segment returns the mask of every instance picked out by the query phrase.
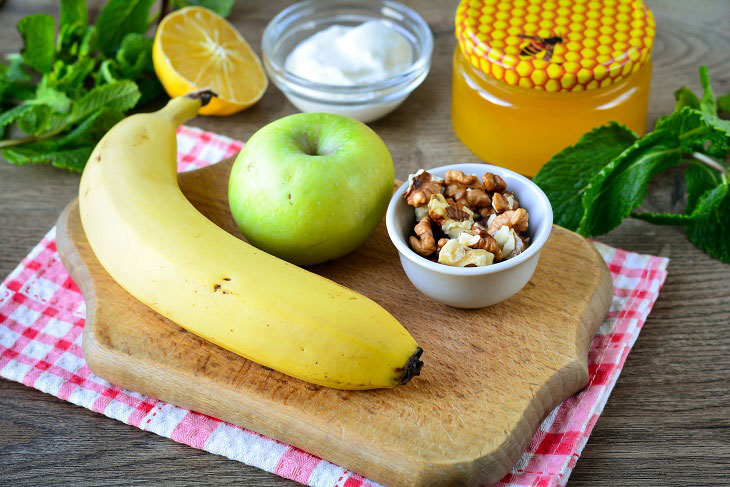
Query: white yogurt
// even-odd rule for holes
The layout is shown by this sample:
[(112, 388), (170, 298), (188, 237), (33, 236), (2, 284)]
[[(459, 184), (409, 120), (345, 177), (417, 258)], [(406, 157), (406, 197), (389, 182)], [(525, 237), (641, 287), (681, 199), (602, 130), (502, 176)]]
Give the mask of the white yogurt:
[(400, 33), (381, 20), (371, 20), (354, 27), (334, 25), (309, 37), (300, 43), (288, 56), (285, 62), (285, 68), (290, 72), (309, 81), (332, 85), (349, 86), (373, 83), (384, 80), (405, 70), (412, 64), (413, 52), (408, 40)]
[[(285, 69), (291, 73), (309, 81), (330, 85), (343, 86), (355, 86), (379, 82), (407, 70), (413, 63), (413, 50), (408, 40), (400, 33), (381, 20), (371, 20), (357, 26), (334, 25), (313, 35), (299, 43), (285, 59)], [(381, 117), (397, 107), (408, 96), (382, 103), (367, 102), (382, 95), (375, 90), (361, 100), (364, 103), (331, 104), (314, 101), (291, 94), (286, 94), (294, 105), (302, 111), (316, 111), (336, 113), (352, 117), (364, 122), (368, 122)], [(350, 95), (332, 94), (330, 98), (333, 102), (351, 101)]]

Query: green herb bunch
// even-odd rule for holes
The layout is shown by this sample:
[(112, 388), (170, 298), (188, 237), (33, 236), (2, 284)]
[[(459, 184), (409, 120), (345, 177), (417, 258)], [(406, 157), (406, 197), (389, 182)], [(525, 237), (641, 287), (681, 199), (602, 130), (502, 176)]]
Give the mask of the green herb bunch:
[[(60, 0), (60, 12), (57, 33), (53, 16), (35, 13), (20, 20), (17, 28), (25, 43), (21, 53), (9, 55), (7, 64), (0, 63), (0, 146), (4, 158), (12, 164), (48, 163), (60, 168), (80, 172), (99, 139), (130, 110), (161, 96), (164, 92), (154, 73), (152, 58), (152, 40), (144, 36), (150, 24), (166, 12), (167, 1), (157, 15), (149, 16), (154, 0), (109, 0), (99, 15), (95, 26), (90, 24), (85, 0)], [(208, 7), (223, 15), (228, 15), (234, 0), (173, 0), (172, 5), (178, 7), (194, 4)], [(7, 139), (12, 125), (25, 135)]]
[[(613, 122), (587, 133), (574, 145), (558, 153), (539, 171), (534, 180), (546, 193), (554, 209), (556, 223), (588, 237), (605, 234), (619, 225), (628, 216), (656, 224), (684, 226), (686, 234), (693, 243), (714, 257), (730, 263), (730, 188), (727, 159), (730, 148), (730, 121), (719, 118), (718, 111), (730, 113), (730, 93), (717, 99), (712, 91), (707, 67), (700, 67), (700, 78), (704, 91), (701, 99), (685, 86), (675, 92), (676, 104), (674, 112), (659, 119), (654, 130), (640, 137), (624, 126)], [(659, 173), (682, 162), (688, 162), (684, 173), (687, 193), (686, 210), (681, 214), (637, 213), (633, 211), (645, 200), (651, 179)]]

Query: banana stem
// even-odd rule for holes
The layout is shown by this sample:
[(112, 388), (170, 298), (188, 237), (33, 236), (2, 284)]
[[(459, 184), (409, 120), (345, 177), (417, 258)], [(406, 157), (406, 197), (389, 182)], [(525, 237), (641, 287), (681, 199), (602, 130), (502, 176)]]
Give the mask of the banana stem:
[(206, 105), (216, 94), (209, 89), (192, 92), (186, 95), (173, 98), (158, 112), (161, 116), (170, 119), (177, 127), (196, 116), (200, 107)]
[(420, 347), (418, 347), (414, 353), (408, 360), (406, 364), (403, 368), (403, 372), (400, 379), (400, 384), (402, 385), (406, 384), (414, 377), (420, 375), (420, 372), (423, 365), (423, 361), (419, 360), (424, 350)]

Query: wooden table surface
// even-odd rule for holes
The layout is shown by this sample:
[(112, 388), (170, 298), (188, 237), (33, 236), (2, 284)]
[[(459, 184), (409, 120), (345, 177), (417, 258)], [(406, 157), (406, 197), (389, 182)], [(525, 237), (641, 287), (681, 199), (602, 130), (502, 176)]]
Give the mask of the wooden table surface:
[[(695, 249), (680, 229), (630, 221), (598, 240), (631, 251), (670, 257), (669, 277), (571, 477), (570, 486), (727, 485), (730, 474), (730, 267)], [(268, 473), (142, 431), (13, 382), (0, 380), (0, 485), (77, 484), (127, 485), (144, 481), (184, 484), (202, 483), (280, 486), (297, 484)], [(397, 177), (402, 178), (422, 167), (478, 160), (454, 135), (450, 121), (451, 54), (455, 45), (452, 22), (457, 1), (429, 1), (409, 2), (426, 18), (435, 36), (433, 67), (427, 79), (397, 111), (370, 126), (383, 138), (393, 154)], [(655, 14), (657, 25), (649, 125), (673, 108), (672, 92), (682, 84), (698, 89), (697, 66), (708, 64), (716, 93), (730, 91), (730, 2), (726, 0), (647, 0)], [(8, 274), (49, 229), (64, 206), (76, 195), (79, 175), (43, 166), (14, 167), (0, 162), (0, 278)], [(272, 84), (258, 105), (229, 118), (199, 118), (192, 125), (244, 140), (266, 123), (296, 111)], [(0, 9), (0, 54), (17, 52), (22, 45), (14, 25), (25, 14), (40, 12), (56, 14), (56, 0), (9, 0)], [(238, 1), (230, 18), (258, 52), (264, 25), (290, 1)], [(681, 211), (685, 202), (680, 170), (658, 176), (645, 207), (652, 211)], [(101, 2), (91, 0), (92, 19)]]

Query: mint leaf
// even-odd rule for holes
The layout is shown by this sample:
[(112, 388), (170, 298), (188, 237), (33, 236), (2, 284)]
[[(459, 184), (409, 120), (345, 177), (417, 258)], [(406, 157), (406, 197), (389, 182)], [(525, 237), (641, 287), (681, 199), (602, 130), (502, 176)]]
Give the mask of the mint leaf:
[(144, 33), (148, 26), (147, 20), (150, 8), (154, 0), (109, 0), (99, 16), (97, 23), (97, 29), (100, 49), (106, 56), (113, 56), (119, 48), (124, 37), (129, 33)]
[(688, 87), (682, 87), (674, 92), (674, 96), (676, 101), (675, 107), (675, 111), (679, 111), (686, 106), (692, 108), (699, 109), (700, 105), (699, 99), (697, 97)]
[(124, 76), (129, 79), (133, 80), (139, 77), (142, 73), (146, 72), (150, 73), (154, 72), (152, 60), (152, 47), (153, 41), (137, 33), (130, 33), (125, 36), (116, 55), (116, 59)]
[(140, 93), (135, 83), (129, 80), (125, 80), (105, 85), (95, 87), (85, 95), (74, 103), (69, 119), (74, 123), (84, 118), (94, 112), (102, 108), (121, 112), (125, 112), (134, 107), (140, 97)]
[(4, 127), (7, 125), (11, 124), (25, 113), (33, 109), (30, 105), (19, 105), (0, 114), (0, 127)]
[(52, 16), (44, 14), (35, 14), (22, 18), (16, 27), (24, 40), (24, 46), (22, 54), (24, 62), (43, 74), (49, 72), (53, 64), (54, 58), (54, 20)]
[(236, 0), (173, 0), (173, 4), (175, 8), (182, 8), (188, 6), (200, 6), (208, 9), (223, 17), (227, 17), (229, 14)]
[(26, 110), (18, 119), (18, 128), (27, 134), (32, 135), (37, 135), (43, 132), (48, 125), (53, 111), (51, 107), (46, 105), (30, 105), (31, 110)]
[(730, 113), (730, 91), (724, 95), (717, 98), (717, 105), (718, 111), (725, 113)]
[(3, 74), (3, 78), (9, 82), (15, 83), (16, 82), (21, 82), (30, 80), (30, 77), (24, 68), (24, 62), (22, 56), (18, 54), (11, 54), (7, 56), (9, 62), (7, 69)]
[(85, 86), (86, 80), (93, 72), (96, 65), (96, 59), (87, 57), (81, 58), (73, 64), (61, 63), (57, 69), (54, 65), (54, 70), (44, 79), (49, 86), (65, 93), (70, 97), (75, 99), (81, 96), (84, 92), (88, 91)]
[(93, 52), (98, 49), (98, 35), (96, 26), (88, 26), (85, 31), (82, 37), (79, 48), (79, 56), (83, 57), (88, 56)]
[(93, 149), (92, 145), (66, 149), (54, 150), (51, 145), (44, 141), (15, 147), (3, 149), (1, 154), (9, 163), (19, 165), (46, 163), (59, 168), (70, 170), (76, 172), (81, 172), (89, 158)]
[(718, 200), (713, 209), (708, 215), (687, 226), (685, 230), (689, 239), (697, 246), (709, 254), (725, 262), (730, 263), (730, 191), (727, 177), (723, 176), (721, 184), (712, 190)]
[(71, 105), (71, 99), (66, 94), (51, 87), (50, 88), (46, 82), (46, 78), (44, 78), (36, 90), (35, 97), (31, 100), (26, 101), (26, 104), (31, 105), (46, 105), (54, 109), (55, 111), (64, 113), (68, 112)]
[(649, 223), (661, 225), (684, 225), (690, 222), (694, 219), (691, 215), (670, 213), (658, 213), (644, 212), (642, 213), (632, 213), (629, 215), (633, 218), (645, 221)]
[(608, 232), (619, 225), (646, 197), (649, 182), (653, 176), (678, 163), (681, 159), (681, 147), (676, 137), (665, 131), (657, 130), (639, 139), (617, 157), (613, 158), (589, 183), (582, 196), (582, 204), (585, 212), (576, 232), (586, 236), (600, 235)]
[(61, 26), (56, 40), (56, 58), (66, 61), (71, 62), (77, 58), (79, 53), (79, 44), (86, 29), (79, 23), (74, 24), (66, 24)]
[(141, 93), (141, 96), (136, 106), (142, 106), (158, 98), (165, 93), (163, 88), (156, 76), (152, 75), (153, 76), (145, 76), (140, 78), (135, 81)]
[(60, 0), (60, 17), (59, 24), (61, 29), (66, 25), (80, 24), (85, 27), (88, 23), (88, 15), (86, 3), (86, 0)]
[(715, 96), (712, 90), (707, 66), (701, 66), (699, 69), (700, 81), (705, 92), (699, 102), (699, 110), (713, 116), (717, 116), (717, 110)]
[(577, 230), (585, 212), (581, 198), (593, 178), (616, 157), (636, 141), (637, 136), (627, 128), (614, 122), (612, 122), (583, 135), (576, 144), (561, 151), (545, 164), (534, 178), (534, 182), (546, 193), (553, 207), (555, 218), (555, 223), (572, 230)]
[(721, 181), (720, 175), (714, 170), (705, 165), (698, 162), (694, 162), (685, 170), (685, 182), (687, 194), (687, 203), (685, 213), (689, 214), (693, 212), (697, 206), (702, 195), (719, 185)]
[[(692, 192), (688, 192), (692, 197), (692, 202), (688, 206), (684, 214), (660, 213), (647, 213), (631, 214), (632, 217), (646, 221), (653, 224), (672, 225), (684, 225), (695, 222), (710, 216), (712, 212), (716, 211), (722, 203), (725, 198), (728, 191), (728, 187), (724, 185), (718, 185), (710, 188), (706, 183), (702, 183), (702, 188), (708, 188), (702, 194), (700, 188), (693, 188)], [(712, 180), (714, 181), (714, 175), (710, 175)]]
[(698, 151), (722, 158), (730, 147), (730, 121), (724, 120), (696, 109), (685, 107), (667, 116), (663, 117), (657, 122), (656, 129), (670, 132), (679, 139), (683, 152), (688, 153)]

